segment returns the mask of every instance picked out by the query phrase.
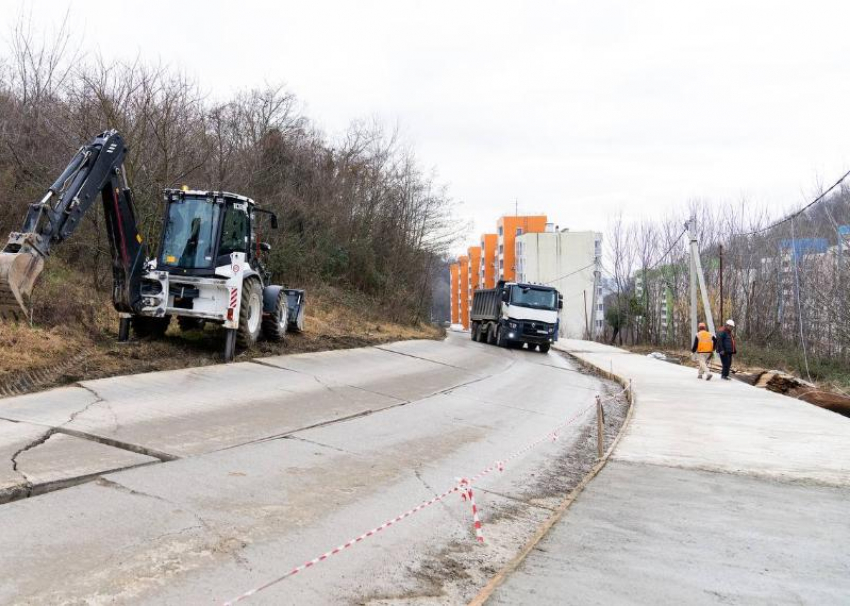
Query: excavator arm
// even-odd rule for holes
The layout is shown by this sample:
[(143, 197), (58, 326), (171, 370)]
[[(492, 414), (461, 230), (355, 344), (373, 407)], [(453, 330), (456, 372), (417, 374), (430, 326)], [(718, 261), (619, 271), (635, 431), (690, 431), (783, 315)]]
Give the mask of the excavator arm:
[(22, 230), (11, 234), (0, 255), (0, 318), (24, 319), (30, 316), (30, 298), (33, 287), (53, 246), (62, 242), (72, 235), (99, 194), (103, 205), (107, 232), (111, 250), (114, 280), (113, 301), (117, 311), (131, 313), (141, 309), (141, 281), (147, 258), (147, 252), (136, 223), (131, 191), (127, 184), (122, 164), (127, 150), (120, 134), (113, 130), (100, 134), (76, 153), (66, 168), (40, 201), (30, 205)]

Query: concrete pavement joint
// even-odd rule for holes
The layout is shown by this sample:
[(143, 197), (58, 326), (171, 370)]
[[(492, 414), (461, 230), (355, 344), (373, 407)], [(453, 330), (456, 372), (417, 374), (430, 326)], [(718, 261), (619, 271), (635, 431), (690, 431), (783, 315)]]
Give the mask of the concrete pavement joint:
[[(334, 391), (331, 386), (322, 380), (318, 375), (286, 367), (271, 364), (256, 360), (251, 360), (251, 362), (270, 368), (276, 369), (312, 377), (318, 383), (333, 393)], [(410, 403), (410, 401), (380, 392), (349, 384), (341, 383), (337, 387), (345, 387), (388, 398), (395, 400), (401, 403)]]
[(345, 454), (358, 457), (364, 456), (361, 454), (349, 451), (327, 444), (293, 435), (286, 435), (282, 439), (296, 440), (301, 442), (310, 444), (336, 451)]
[(474, 375), (479, 375), (473, 371), (461, 367), (446, 363), (415, 355), (404, 352), (397, 351), (378, 346), (373, 347), (382, 351), (412, 358), (444, 366), (465, 372)]

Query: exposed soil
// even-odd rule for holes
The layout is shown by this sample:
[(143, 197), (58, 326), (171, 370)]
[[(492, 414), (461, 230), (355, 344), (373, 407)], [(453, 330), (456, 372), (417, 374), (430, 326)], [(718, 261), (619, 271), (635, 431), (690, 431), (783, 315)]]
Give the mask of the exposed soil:
[[(447, 606), (470, 602), (498, 571), (510, 562), (560, 504), (581, 482), (597, 462), (596, 418), (591, 414), (585, 422), (578, 436), (561, 447), (560, 455), (552, 460), (550, 465), (530, 475), (527, 489), (512, 495), (494, 495), (501, 498), (488, 498), (486, 506), (480, 509), (485, 535), (485, 545), (478, 545), (472, 533), (464, 540), (451, 542), (442, 548), (426, 554), (407, 570), (406, 579), (395, 593), (371, 594), (352, 600), (352, 604), (374, 606)], [(624, 423), (629, 405), (620, 387), (611, 381), (604, 380), (605, 405), (604, 442), (606, 449), (612, 444)]]

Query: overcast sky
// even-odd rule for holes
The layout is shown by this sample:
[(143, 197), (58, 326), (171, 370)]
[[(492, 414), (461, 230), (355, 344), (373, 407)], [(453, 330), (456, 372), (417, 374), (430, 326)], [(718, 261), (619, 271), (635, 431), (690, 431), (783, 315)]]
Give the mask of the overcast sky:
[(398, 124), (425, 167), (433, 167), (459, 204), (458, 215), (474, 221), (470, 242), (518, 203), (520, 212), (544, 212), (563, 227), (604, 229), (609, 217), (621, 210), (629, 217), (658, 216), (696, 196), (718, 201), (746, 199), (783, 211), (812, 194), (818, 180), (832, 182), (850, 167), (849, 3), (843, 2), (703, 2), (592, 2), (348, 1), (185, 1), (40, 1), (0, 0), (1, 33), (6, 37), (16, 14), (31, 12), (36, 28), (54, 29), (69, 8), (74, 33), (85, 52), (100, 52), (108, 59), (141, 57), (179, 67), (216, 97), (242, 88), (282, 82), (300, 98), (308, 115), (332, 136), (354, 119), (375, 116), (391, 126)]

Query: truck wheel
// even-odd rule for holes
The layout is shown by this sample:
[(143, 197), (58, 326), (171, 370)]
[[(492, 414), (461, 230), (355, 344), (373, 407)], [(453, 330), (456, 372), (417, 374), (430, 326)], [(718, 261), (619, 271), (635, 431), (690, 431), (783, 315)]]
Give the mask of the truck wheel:
[(477, 323), (473, 322), (471, 326), (470, 332), (470, 336), (471, 340), (475, 342), (476, 341), (478, 340), (478, 327)]
[(238, 328), (236, 338), (236, 343), (239, 348), (246, 349), (254, 345), (259, 337), (262, 321), (262, 295), (259, 281), (253, 278), (249, 278), (243, 284)]
[(500, 325), (497, 329), (496, 345), (500, 347), (508, 347), (508, 342), (505, 337), (504, 332)]
[(549, 352), (551, 345), (548, 343), (543, 343), (538, 346), (540, 352), (545, 354)]
[(489, 326), (487, 332), (487, 343), (492, 345), (496, 345), (496, 330), (494, 326)]
[(288, 319), (287, 296), (285, 291), (281, 290), (278, 294), (272, 311), (262, 319), (262, 333), (267, 340), (274, 342), (282, 342), (287, 331)]
[(537, 347), (537, 344), (533, 343), (528, 343), (527, 346), (529, 351), (535, 351)]
[(136, 337), (141, 338), (154, 337), (158, 338), (163, 336), (167, 330), (171, 319), (170, 314), (163, 317), (137, 316), (133, 316), (131, 320), (131, 326)]
[(204, 319), (185, 316), (178, 316), (177, 320), (179, 327), (182, 332), (188, 332), (194, 330), (202, 330), (205, 323)]

